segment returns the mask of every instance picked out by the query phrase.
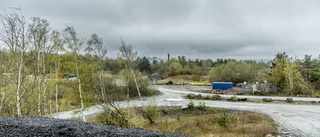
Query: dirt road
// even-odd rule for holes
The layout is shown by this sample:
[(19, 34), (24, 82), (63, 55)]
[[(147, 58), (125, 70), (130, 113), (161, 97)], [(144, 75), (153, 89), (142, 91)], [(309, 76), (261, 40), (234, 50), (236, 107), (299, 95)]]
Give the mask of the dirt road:
[[(205, 102), (206, 106), (232, 109), (252, 111), (262, 113), (270, 116), (284, 128), (287, 131), (293, 136), (312, 137), (320, 137), (320, 105), (303, 105), (281, 104), (255, 103), (239, 102), (216, 101), (206, 100), (200, 101), (194, 100), (195, 105), (199, 104), (199, 102)], [(169, 89), (164, 86), (156, 86), (163, 94), (153, 97), (143, 98), (147, 102), (153, 100), (153, 99), (157, 101), (157, 105), (162, 106), (183, 106), (188, 104), (190, 100), (182, 98), (186, 95), (193, 92), (189, 91), (185, 91)], [(63, 119), (80, 118), (80, 114), (78, 109), (66, 112), (62, 112), (53, 116), (53, 117)], [(84, 113), (86, 117), (93, 117), (98, 113), (104, 111), (100, 104), (86, 109)], [(129, 106), (141, 106), (139, 100), (131, 100)], [(316, 101), (320, 101), (320, 98), (299, 98), (297, 99), (308, 101), (312, 100)], [(119, 106), (126, 107), (127, 105), (125, 101), (119, 102)], [(278, 99), (286, 99), (286, 97), (281, 97)], [(250, 98), (254, 98), (254, 96), (250, 96)], [(261, 98), (260, 96), (256, 98)]]
[[(303, 105), (281, 104), (255, 103), (239, 102), (214, 101), (210, 101), (206, 100), (202, 101), (193, 100), (194, 104), (198, 104), (200, 102), (205, 102), (206, 106), (233, 109), (241, 110), (245, 110), (262, 113), (268, 115), (281, 125), (287, 132), (291, 133), (292, 136), (313, 137), (320, 137), (320, 105)], [(197, 92), (184, 91), (168, 89), (162, 86), (158, 87), (161, 92), (165, 93), (164, 96), (170, 97), (169, 102), (176, 99), (177, 101), (166, 104), (177, 105), (183, 105), (188, 104), (189, 100), (183, 99), (180, 95), (185, 95), (189, 93), (193, 93), (200, 94)], [(295, 100), (308, 101), (312, 100), (316, 101), (320, 101), (320, 98), (302, 98), (292, 98)], [(288, 97), (275, 97), (280, 100), (284, 100)], [(169, 101), (164, 100), (159, 104), (163, 104)], [(253, 96), (247, 96), (251, 98), (256, 98)], [(258, 96), (257, 98), (266, 98), (264, 97)], [(247, 97), (246, 95), (242, 97)]]

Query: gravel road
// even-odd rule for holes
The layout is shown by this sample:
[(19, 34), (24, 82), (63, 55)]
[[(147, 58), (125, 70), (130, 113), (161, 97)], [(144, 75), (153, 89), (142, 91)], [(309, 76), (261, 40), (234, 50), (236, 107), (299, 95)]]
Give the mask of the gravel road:
[[(193, 101), (196, 105), (200, 102), (205, 102), (206, 106), (233, 109), (240, 110), (244, 110), (262, 113), (268, 115), (280, 124), (280, 125), (288, 135), (294, 136), (313, 137), (320, 137), (320, 105), (303, 105), (281, 104), (256, 103), (238, 102), (214, 101), (207, 100), (199, 101), (195, 100)], [(188, 104), (189, 100), (182, 97), (190, 93), (199, 94), (199, 92), (184, 91), (178, 90), (169, 89), (164, 86), (156, 86), (163, 94), (153, 97), (144, 98), (145, 101), (149, 101), (153, 99), (157, 100), (157, 105), (162, 106), (183, 106)], [(53, 115), (54, 118), (66, 119), (75, 118), (80, 118), (80, 113), (74, 113), (80, 110), (71, 110), (73, 111), (62, 112), (58, 114)], [(98, 113), (103, 111), (103, 107), (101, 105), (97, 105), (86, 109), (84, 113), (87, 118), (95, 116)], [(293, 100), (308, 101), (315, 101), (319, 102), (320, 98), (299, 98), (294, 97)], [(141, 106), (139, 100), (131, 100), (129, 106)], [(246, 97), (252, 99), (258, 99), (267, 98), (269, 97), (257, 96), (237, 96), (240, 97)], [(119, 105), (123, 107), (128, 106), (124, 100), (123, 102), (119, 102)], [(284, 100), (288, 97), (271, 97), (280, 100)], [(224, 96), (225, 97), (229, 97), (228, 95)], [(208, 95), (204, 93), (200, 93), (206, 95)]]

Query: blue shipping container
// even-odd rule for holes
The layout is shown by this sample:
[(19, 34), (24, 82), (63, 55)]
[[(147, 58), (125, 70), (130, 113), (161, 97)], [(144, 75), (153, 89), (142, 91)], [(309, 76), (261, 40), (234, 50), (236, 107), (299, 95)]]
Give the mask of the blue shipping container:
[(233, 87), (233, 83), (231, 82), (212, 82), (212, 88), (213, 90), (218, 89), (225, 90), (234, 88)]

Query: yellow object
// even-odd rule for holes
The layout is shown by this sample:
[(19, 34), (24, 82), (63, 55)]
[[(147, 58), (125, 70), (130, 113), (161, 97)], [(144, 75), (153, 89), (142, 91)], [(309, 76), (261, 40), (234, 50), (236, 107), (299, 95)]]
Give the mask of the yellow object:
[(5, 76), (10, 75), (14, 75), (14, 73), (2, 73), (2, 75), (7, 75)]
[(201, 86), (204, 85), (212, 85), (209, 83), (191, 83), (191, 85)]

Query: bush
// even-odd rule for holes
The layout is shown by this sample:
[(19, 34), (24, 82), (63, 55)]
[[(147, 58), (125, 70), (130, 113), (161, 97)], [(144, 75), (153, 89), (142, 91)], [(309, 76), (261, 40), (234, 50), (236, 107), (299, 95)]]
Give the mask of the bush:
[(195, 98), (195, 94), (191, 93), (186, 96), (190, 99), (194, 99)]
[(75, 100), (71, 101), (68, 103), (73, 106), (79, 105), (81, 103), (79, 101)]
[[(152, 102), (151, 101), (148, 105), (147, 103), (146, 109), (148, 114), (150, 118), (154, 120), (160, 116), (159, 109), (159, 108), (156, 103), (155, 99), (153, 99)], [(144, 117), (147, 117), (146, 114), (143, 114)]]
[(198, 110), (199, 109), (201, 111), (205, 111), (206, 109), (205, 108), (206, 106), (204, 102), (199, 102)]
[(238, 101), (237, 95), (236, 97), (235, 95), (227, 100), (234, 102)]
[(227, 112), (224, 112), (224, 113), (220, 115), (220, 116), (217, 120), (217, 121), (219, 125), (219, 126), (226, 127), (227, 127), (227, 125), (229, 121), (229, 117)]
[(188, 106), (188, 110), (193, 110), (195, 107), (193, 102), (192, 101), (191, 99), (189, 103), (187, 106)]
[(318, 93), (316, 94), (315, 95), (316, 98), (320, 98), (320, 93)]
[(202, 95), (200, 94), (198, 94), (197, 97), (197, 99), (202, 99)]
[(135, 110), (131, 109), (127, 110), (119, 109), (119, 111), (109, 109), (102, 113), (97, 116), (95, 120), (97, 124), (98, 123), (104, 125), (110, 125), (122, 127), (127, 128), (140, 128), (143, 126), (144, 122), (142, 119), (141, 115), (138, 115)]
[[(139, 73), (137, 72), (135, 72), (137, 76), (137, 81), (138, 85), (141, 95), (142, 96), (146, 96), (155, 95), (160, 93), (160, 91), (156, 90), (152, 88), (151, 89), (152, 82), (148, 79), (143, 79)], [(130, 78), (128, 82), (125, 86), (126, 86), (125, 89), (126, 92), (128, 88), (129, 90), (130, 97), (137, 97), (138, 95), (137, 88), (135, 83), (133, 79), (134, 78)], [(125, 71), (121, 71), (119, 75), (127, 75), (127, 72)]]
[(213, 95), (212, 98), (212, 100), (221, 100), (223, 98), (219, 95)]

